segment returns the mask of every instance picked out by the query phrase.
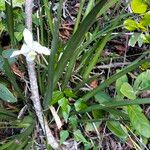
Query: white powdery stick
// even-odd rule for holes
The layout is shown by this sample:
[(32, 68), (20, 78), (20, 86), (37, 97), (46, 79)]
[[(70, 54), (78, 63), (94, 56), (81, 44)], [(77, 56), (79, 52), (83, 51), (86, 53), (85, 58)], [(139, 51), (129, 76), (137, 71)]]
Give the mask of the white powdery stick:
[[(60, 149), (58, 142), (56, 140), (53, 135), (43, 114), (41, 105), (40, 101), (38, 88), (37, 81), (36, 73), (35, 69), (34, 58), (36, 57), (31, 57), (37, 54), (36, 53), (36, 52), (40, 53), (39, 52), (40, 49), (36, 50), (34, 49), (33, 51), (33, 37), (31, 38), (32, 42), (32, 45), (29, 40), (27, 43), (28, 39), (27, 40), (25, 35), (25, 41), (26, 43), (25, 48), (28, 44), (29, 46), (29, 48), (27, 54), (23, 53), (23, 55), (25, 55), (27, 63), (29, 77), (30, 81), (31, 91), (32, 96), (31, 99), (32, 99), (36, 114), (38, 118), (40, 124), (44, 133), (45, 133), (47, 138), (48, 144), (50, 144), (52, 148), (56, 150), (56, 149)], [(33, 0), (26, 0), (25, 3), (26, 22), (27, 29), (32, 33), (32, 8)], [(35, 45), (37, 46), (38, 45), (39, 47), (39, 44), (36, 43)], [(22, 51), (26, 49), (26, 48), (22, 50)], [(31, 55), (31, 56), (29, 55), (30, 53)]]

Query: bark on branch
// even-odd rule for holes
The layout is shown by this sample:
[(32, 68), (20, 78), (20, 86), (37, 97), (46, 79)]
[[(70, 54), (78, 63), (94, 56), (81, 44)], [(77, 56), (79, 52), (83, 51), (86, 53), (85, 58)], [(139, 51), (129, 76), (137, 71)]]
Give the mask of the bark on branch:
[[(39, 122), (43, 131), (43, 132), (46, 136), (48, 143), (49, 144), (50, 144), (53, 149), (60, 149), (58, 142), (57, 142), (52, 133), (48, 125), (46, 118), (44, 116), (41, 105), (39, 95), (38, 87), (37, 83), (37, 79), (36, 74), (34, 61), (30, 61), (26, 60), (27, 62), (28, 73), (30, 82), (31, 94), (32, 94), (31, 99), (33, 103), (36, 114)], [(25, 21), (27, 29), (31, 31), (32, 33), (32, 12), (33, 0), (26, 0), (25, 3), (25, 7), (26, 21)]]

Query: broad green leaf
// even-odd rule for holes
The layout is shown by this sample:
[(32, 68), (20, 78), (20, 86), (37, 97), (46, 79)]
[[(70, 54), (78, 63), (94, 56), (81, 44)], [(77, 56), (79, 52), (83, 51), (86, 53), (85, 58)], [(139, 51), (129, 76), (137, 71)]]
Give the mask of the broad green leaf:
[(4, 101), (12, 103), (17, 102), (17, 100), (9, 90), (7, 87), (2, 84), (0, 84), (0, 99), (4, 100)]
[(150, 44), (150, 35), (145, 35), (144, 42)]
[(127, 75), (125, 75), (116, 80), (116, 84), (115, 85), (118, 98), (120, 98), (120, 99), (124, 98), (124, 97), (122, 93), (120, 91), (122, 84), (128, 82), (128, 80)]
[(138, 76), (135, 81), (133, 87), (135, 91), (139, 91), (148, 90), (150, 89), (150, 70), (148, 70), (144, 72), (139, 75)]
[(78, 125), (77, 119), (78, 119), (76, 115), (72, 115), (74, 116), (69, 117), (69, 126), (75, 130), (76, 130), (76, 129)]
[(136, 13), (141, 14), (146, 12), (148, 7), (148, 6), (145, 2), (144, 0), (132, 0), (131, 5), (131, 7), (134, 13)]
[(135, 21), (131, 19), (128, 19), (124, 21), (124, 26), (127, 30), (132, 31), (136, 30), (137, 28), (138, 30), (138, 23)]
[(135, 33), (130, 37), (128, 45), (134, 47), (135, 45), (138, 41), (139, 37), (141, 34), (139, 33)]
[(65, 96), (63, 94), (61, 91), (54, 91), (53, 94), (52, 100), (50, 104), (51, 105), (55, 104), (56, 103)]
[(81, 100), (77, 100), (79, 101), (75, 102), (74, 106), (75, 106), (76, 111), (84, 110), (86, 107), (87, 109), (87, 107), (86, 103)]
[(143, 45), (145, 37), (145, 35), (141, 33), (139, 37), (137, 43), (138, 41), (138, 46), (141, 47)]
[(62, 143), (66, 141), (65, 140), (69, 137), (69, 132), (66, 130), (62, 130), (60, 133), (60, 144), (64, 144)]
[(148, 61), (144, 63), (139, 67), (143, 70), (148, 70), (149, 67), (150, 69), (150, 64)]
[(146, 38), (144, 34), (142, 33), (135, 33), (130, 37), (129, 42), (129, 44), (127, 45), (134, 47), (137, 42), (138, 42), (138, 46), (141, 47), (145, 41)]
[(0, 5), (0, 11), (4, 11), (5, 9), (5, 0), (1, 0)]
[(94, 97), (95, 97), (95, 101), (97, 101), (99, 103), (104, 103), (105, 102), (113, 100), (112, 99), (107, 93), (103, 92), (101, 92), (97, 93)]
[(65, 120), (65, 122), (67, 122), (71, 108), (69, 104), (68, 99), (64, 98), (62, 98), (62, 99), (58, 101), (59, 105), (61, 106), (61, 110), (63, 115), (63, 117)]
[(144, 26), (149, 26), (150, 24), (150, 11), (148, 11), (148, 12), (144, 14), (144, 16), (140, 22), (139, 24), (143, 25)]
[(15, 37), (19, 43), (22, 39), (23, 37), (23, 34), (20, 32), (14, 32)]
[(123, 126), (120, 122), (114, 121), (108, 121), (107, 124), (108, 129), (115, 135), (121, 139), (124, 140), (127, 138), (127, 133), (123, 130), (122, 126)]
[(64, 92), (63, 92), (66, 97), (71, 98), (69, 97), (73, 98), (77, 98), (77, 97), (73, 92), (71, 89), (65, 89)]
[(136, 93), (134, 91), (132, 86), (128, 83), (123, 83), (120, 90), (121, 93), (128, 98), (133, 100), (136, 99)]
[(143, 31), (141, 32), (146, 32), (147, 30), (147, 28), (141, 24), (139, 22), (138, 26), (139, 30)]
[(139, 134), (147, 138), (150, 138), (150, 123), (149, 121), (142, 112), (138, 109), (136, 105), (134, 106), (128, 106), (127, 109), (130, 120), (133, 127)]

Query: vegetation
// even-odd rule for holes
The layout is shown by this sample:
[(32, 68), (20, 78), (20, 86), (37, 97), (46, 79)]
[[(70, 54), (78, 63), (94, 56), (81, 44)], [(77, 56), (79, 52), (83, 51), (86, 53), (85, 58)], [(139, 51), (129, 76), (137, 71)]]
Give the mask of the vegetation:
[(150, 31), (150, 4), (149, 0), (132, 0), (127, 2), (116, 0), (107, 1), (103, 0), (91, 0), (71, 1), (55, 0), (51, 1), (45, 0), (37, 2), (30, 0), (3, 0), (0, 4), (0, 150), (57, 149), (91, 149), (95, 150), (100, 149), (134, 149), (139, 150), (150, 149), (150, 111), (149, 107), (150, 101), (150, 61), (149, 57)]

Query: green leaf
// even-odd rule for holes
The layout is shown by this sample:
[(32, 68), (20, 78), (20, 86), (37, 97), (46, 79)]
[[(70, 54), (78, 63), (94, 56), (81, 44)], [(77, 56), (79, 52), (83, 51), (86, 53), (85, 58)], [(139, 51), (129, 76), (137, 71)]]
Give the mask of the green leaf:
[(0, 11), (4, 11), (5, 9), (5, 0), (2, 0), (0, 3)]
[(7, 87), (2, 84), (0, 84), (0, 98), (5, 101), (8, 102), (12, 103), (17, 102), (17, 100), (9, 90)]
[(23, 37), (23, 34), (20, 32), (14, 32), (15, 37), (19, 43), (22, 39)]
[(110, 102), (106, 102), (102, 104), (96, 104), (88, 107), (83, 110), (82, 110), (78, 112), (74, 112), (71, 114), (75, 114), (84, 113), (90, 112), (94, 110), (105, 110), (107, 108), (112, 108), (126, 106), (132, 105), (145, 104), (150, 104), (150, 98), (142, 98), (142, 99), (130, 100), (119, 101), (115, 101), (115, 100)]
[(138, 26), (139, 30), (143, 31), (141, 32), (146, 32), (147, 30), (147, 28), (141, 24), (139, 22)]
[(130, 120), (132, 125), (137, 132), (141, 135), (147, 138), (150, 138), (150, 123), (149, 121), (145, 116), (138, 108), (137, 106), (128, 106), (127, 109)]
[(82, 22), (79, 27), (78, 29), (70, 39), (67, 44), (62, 56), (61, 57), (61, 58), (57, 64), (56, 70), (55, 71), (54, 82), (54, 86), (55, 86), (58, 80), (62, 74), (63, 71), (68, 61), (74, 53), (76, 49), (77, 49), (79, 45), (82, 41), (86, 32), (87, 32), (95, 21), (96, 18), (98, 14), (101, 15), (104, 13), (112, 6), (117, 2), (119, 1), (117, 0), (112, 0), (108, 2), (104, 0), (101, 1), (100, 0), (92, 10)]
[(103, 118), (105, 114), (106, 113), (102, 110), (94, 110), (93, 109), (92, 114), (95, 120), (96, 119)]
[(17, 127), (20, 128), (26, 128), (30, 127), (33, 123), (33, 117), (28, 115), (29, 116), (26, 116), (22, 119), (24, 120), (22, 120), (17, 123)]
[(139, 75), (136, 79), (133, 86), (134, 90), (137, 91), (150, 90), (150, 70), (148, 70), (144, 72)]
[(63, 115), (63, 117), (65, 120), (65, 122), (67, 122), (71, 108), (69, 104), (68, 99), (64, 98), (62, 98), (62, 99), (58, 101), (59, 105), (61, 106), (61, 110)]
[(113, 100), (112, 99), (107, 93), (103, 92), (101, 92), (97, 93), (94, 97), (95, 97), (95, 101), (97, 101), (99, 103), (104, 103), (105, 102)]
[(143, 45), (145, 37), (145, 35), (141, 33), (139, 37), (137, 43), (138, 41), (138, 46), (141, 47)]
[(139, 37), (141, 34), (139, 33), (135, 33), (130, 37), (128, 45), (134, 47), (135, 45), (138, 41)]
[(75, 106), (76, 111), (84, 110), (86, 107), (87, 109), (87, 107), (86, 103), (81, 100), (77, 100), (79, 101), (75, 102), (74, 106)]
[(124, 130), (126, 129), (122, 130), (124, 129), (122, 128), (123, 126), (120, 122), (116, 121), (108, 121), (107, 124), (108, 129), (115, 135), (121, 139), (124, 140), (127, 138), (127, 134)]
[(144, 16), (140, 22), (139, 24), (143, 25), (144, 26), (149, 26), (150, 24), (150, 11), (148, 11), (148, 12), (144, 14)]
[(2, 56), (7, 59), (8, 59), (9, 64), (13, 64), (14, 63), (17, 61), (16, 57), (11, 57), (13, 58), (10, 57), (15, 50), (16, 52), (16, 49), (8, 49), (10, 50), (5, 50), (2, 52)]
[(73, 92), (71, 89), (65, 89), (63, 93), (64, 93), (66, 97), (71, 98), (69, 97), (73, 98), (77, 98), (77, 97)]
[(136, 99), (136, 93), (134, 91), (132, 86), (128, 83), (123, 83), (120, 90), (121, 93), (128, 98), (133, 100)]
[(69, 137), (69, 132), (66, 130), (62, 130), (60, 133), (60, 144), (64, 144), (62, 143), (66, 141), (65, 140)]
[(136, 30), (137, 28), (138, 30), (138, 23), (135, 21), (131, 19), (128, 19), (124, 21), (124, 26), (127, 30), (132, 31)]
[(144, 42), (150, 44), (150, 35), (145, 35)]
[(9, 148), (14, 142), (14, 140), (9, 140), (11, 141), (4, 143), (6, 144), (1, 145), (0, 143), (0, 146), (1, 150), (5, 150)]
[(75, 130), (76, 130), (76, 129), (78, 125), (77, 119), (78, 119), (76, 115), (72, 115), (74, 116), (69, 117), (69, 126)]
[(116, 84), (115, 85), (118, 98), (120, 98), (120, 99), (124, 98), (124, 97), (122, 93), (120, 91), (122, 84), (128, 82), (128, 80), (127, 75), (125, 75), (116, 80)]
[(136, 13), (141, 14), (146, 12), (148, 7), (148, 6), (145, 2), (144, 0), (132, 0), (131, 5), (131, 7), (134, 13)]
[(94, 6), (94, 2), (95, 4), (94, 0), (89, 0), (86, 10), (84, 14), (83, 19), (87, 16)]
[(76, 130), (75, 132), (74, 130), (74, 134), (73, 132), (75, 140), (79, 142), (88, 143), (88, 142), (83, 135), (80, 130)]
[(61, 91), (54, 91), (53, 94), (52, 99), (50, 105), (52, 105), (56, 103), (65, 96), (63, 94)]

